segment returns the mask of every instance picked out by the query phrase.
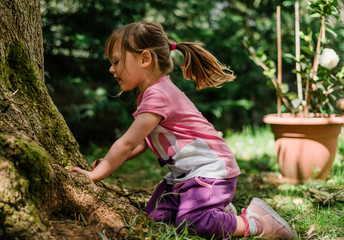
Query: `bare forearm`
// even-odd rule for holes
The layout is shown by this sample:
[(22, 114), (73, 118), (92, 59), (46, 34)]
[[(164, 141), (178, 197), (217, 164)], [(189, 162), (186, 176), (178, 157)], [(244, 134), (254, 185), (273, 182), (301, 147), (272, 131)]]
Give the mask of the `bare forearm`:
[(132, 155), (133, 149), (128, 145), (119, 140), (114, 143), (106, 155), (102, 160), (94, 169), (91, 173), (90, 176), (91, 180), (96, 181), (98, 181), (106, 178), (107, 177)]
[(145, 139), (158, 124), (161, 120), (161, 116), (156, 114), (150, 113), (143, 113), (138, 116), (130, 127), (124, 135), (112, 145), (110, 149), (104, 158), (103, 157), (98, 165), (99, 161), (95, 161), (92, 165), (93, 170), (92, 172), (82, 169), (78, 167), (75, 167), (70, 171), (86, 175), (95, 182), (104, 179), (108, 176), (115, 170), (124, 162), (133, 158), (139, 155), (145, 151), (148, 147), (145, 141)]

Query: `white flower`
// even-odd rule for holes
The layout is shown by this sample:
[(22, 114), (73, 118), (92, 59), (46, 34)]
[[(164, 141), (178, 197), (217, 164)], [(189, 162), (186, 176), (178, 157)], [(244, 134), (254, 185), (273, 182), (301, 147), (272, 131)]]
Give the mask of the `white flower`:
[(339, 57), (333, 49), (332, 49), (327, 48), (323, 49), (322, 53), (319, 57), (319, 63), (321, 66), (330, 70), (337, 66), (338, 63), (340, 59)]

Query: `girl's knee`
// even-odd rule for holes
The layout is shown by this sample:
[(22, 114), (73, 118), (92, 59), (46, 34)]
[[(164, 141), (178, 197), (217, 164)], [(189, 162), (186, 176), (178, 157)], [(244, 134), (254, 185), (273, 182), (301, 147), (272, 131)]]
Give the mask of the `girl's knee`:
[(190, 216), (186, 217), (178, 217), (176, 220), (176, 224), (175, 224), (178, 229), (178, 231), (183, 231), (186, 227), (187, 229), (189, 234), (197, 235), (203, 237), (207, 238), (212, 237), (213, 233), (212, 234), (213, 228), (212, 230), (211, 224), (207, 224), (207, 220), (203, 219), (202, 218), (201, 216), (195, 217)]
[(156, 211), (146, 212), (155, 222), (173, 223), (175, 219), (175, 214), (174, 214), (170, 211), (154, 210)]
[[(179, 231), (183, 231), (187, 227), (189, 233), (202, 237), (207, 238), (211, 238), (214, 236), (218, 238), (228, 237), (233, 230), (234, 225), (236, 225), (229, 216), (231, 214), (223, 213), (216, 211), (210, 211), (206, 212), (184, 216), (182, 217), (178, 216), (176, 220), (176, 225)], [(225, 217), (222, 216), (225, 214)]]

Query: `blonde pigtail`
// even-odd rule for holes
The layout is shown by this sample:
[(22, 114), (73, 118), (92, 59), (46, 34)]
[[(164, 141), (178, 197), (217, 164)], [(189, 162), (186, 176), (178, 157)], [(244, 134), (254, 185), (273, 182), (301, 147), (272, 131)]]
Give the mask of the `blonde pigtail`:
[(176, 48), (182, 52), (184, 56), (184, 61), (181, 67), (185, 78), (197, 82), (196, 89), (200, 89), (208, 87), (221, 87), (224, 83), (232, 81), (236, 78), (232, 70), (223, 65), (209, 52), (202, 47), (204, 45), (201, 43), (183, 42), (176, 44)]

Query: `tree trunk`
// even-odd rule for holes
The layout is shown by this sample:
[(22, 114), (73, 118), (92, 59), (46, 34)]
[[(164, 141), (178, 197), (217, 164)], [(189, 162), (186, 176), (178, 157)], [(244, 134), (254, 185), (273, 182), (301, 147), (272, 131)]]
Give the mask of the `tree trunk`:
[[(105, 182), (94, 184), (84, 176), (70, 173), (69, 169), (73, 166), (88, 167), (84, 157), (80, 154), (77, 143), (61, 115), (53, 103), (44, 84), (43, 46), (40, 11), (40, 0), (0, 0), (0, 239), (68, 239), (67, 232), (76, 240), (79, 234), (81, 239), (86, 239), (80, 233), (87, 234), (87, 239), (97, 239), (97, 231), (101, 233), (104, 229), (111, 234), (117, 233), (117, 239), (126, 234), (126, 227), (139, 212), (115, 185), (111, 191)], [(87, 225), (87, 230), (65, 224), (69, 221)]]

